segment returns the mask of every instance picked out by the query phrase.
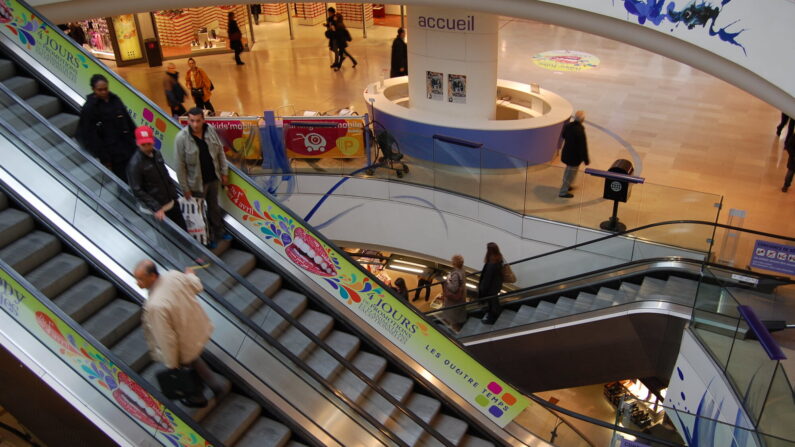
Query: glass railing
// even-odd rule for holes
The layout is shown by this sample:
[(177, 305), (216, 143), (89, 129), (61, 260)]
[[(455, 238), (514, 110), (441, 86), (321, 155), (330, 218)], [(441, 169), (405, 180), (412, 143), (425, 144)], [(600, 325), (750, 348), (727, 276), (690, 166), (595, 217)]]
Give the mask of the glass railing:
[[(467, 142), (440, 136), (434, 138), (403, 132), (393, 132), (408, 170), (403, 170), (400, 163), (393, 164), (394, 169), (384, 166), (362, 171), (371, 162), (378, 162), (375, 147), (371, 158), (335, 158), (291, 159), (289, 174), (311, 174), (349, 176), (407, 183), (438, 189), (484, 201), (519, 214), (575, 225), (583, 228), (596, 229), (611, 216), (613, 202), (603, 198), (605, 180), (579, 172), (573, 191), (574, 199), (558, 198), (564, 167), (550, 164), (532, 164), (502, 152), (497, 148), (486, 147), (474, 142)], [(630, 228), (670, 219), (672, 210), (676, 210), (676, 217), (680, 219), (715, 222), (723, 199), (719, 195), (648, 183), (632, 185), (628, 201), (619, 205), (618, 216), (620, 221)], [(707, 227), (688, 227), (677, 233), (647, 231), (645, 237), (652, 241), (695, 250), (702, 250), (706, 240), (713, 236)], [(265, 183), (264, 178), (285, 173), (283, 169), (271, 167), (265, 168), (249, 162), (239, 166), (258, 182)], [(274, 154), (266, 153), (263, 158), (272, 158)], [(263, 151), (270, 151), (270, 146), (263, 145)], [(380, 128), (377, 123), (374, 127), (379, 132)]]
[[(173, 233), (180, 233), (174, 225), (166, 221), (166, 225), (155, 222), (153, 217), (138, 214), (136, 202), (116, 179), (111, 179), (108, 172), (87, 160), (77, 151), (67, 149), (74, 143), (66, 141), (45, 125), (34, 121), (19, 121), (30, 124), (19, 127), (21, 138), (11, 135), (6, 119), (0, 119), (1, 132), (18, 147), (28, 147), (26, 151), (6, 151), (2, 166), (13, 169), (16, 178), (36, 178), (36, 182), (27, 182), (28, 189), (69, 223), (130, 273), (137, 261), (149, 258), (167, 268), (180, 270), (186, 266), (202, 264), (197, 273), (206, 289), (200, 296), (211, 310), (210, 315), (216, 328), (215, 342), (229, 357), (239, 359), (249, 374), (265, 383), (273, 383), (272, 370), (256, 364), (245, 364), (245, 359), (255, 356), (262, 361), (263, 355), (270, 355), (281, 363), (281, 368), (297, 375), (319, 393), (321, 398), (348, 415), (375, 438), (388, 445), (401, 445), (400, 441), (390, 439), (392, 432), (402, 429), (409, 431), (416, 422), (410, 417), (393, 422), (394, 429), (388, 430), (357, 403), (351, 402), (272, 337), (247, 319), (235, 306), (251, 302), (252, 296), (262, 295), (254, 287), (232, 273), (210, 252), (199, 245), (184, 242), (180, 245), (173, 243)], [(268, 299), (269, 310), (262, 318), (279, 321), (283, 318), (296, 326), (296, 321)], [(21, 117), (28, 112), (22, 107), (9, 103), (6, 95), (0, 92), (0, 102), (8, 113)], [(314, 421), (315, 415), (304, 414)], [(42, 167), (49, 175), (41, 175)], [(321, 342), (323, 349), (332, 350)], [(376, 392), (370, 399), (378, 399)], [(57, 168), (47, 163), (58, 164)]]

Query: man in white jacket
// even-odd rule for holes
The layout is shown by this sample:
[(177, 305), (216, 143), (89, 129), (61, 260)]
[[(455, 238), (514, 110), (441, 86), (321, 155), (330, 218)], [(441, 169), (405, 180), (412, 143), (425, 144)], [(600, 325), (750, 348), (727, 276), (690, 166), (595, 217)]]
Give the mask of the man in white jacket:
[[(138, 263), (134, 271), (138, 286), (148, 290), (148, 298), (143, 307), (142, 319), (145, 337), (153, 359), (162, 362), (169, 370), (187, 366), (193, 367), (201, 378), (217, 395), (223, 392), (223, 385), (218, 383), (208, 366), (201, 358), (201, 354), (213, 331), (213, 325), (195, 295), (203, 290), (200, 280), (189, 267), (184, 272), (168, 271), (161, 275), (153, 261), (145, 260)], [(202, 407), (208, 404), (203, 394), (180, 399), (182, 403), (191, 407)]]

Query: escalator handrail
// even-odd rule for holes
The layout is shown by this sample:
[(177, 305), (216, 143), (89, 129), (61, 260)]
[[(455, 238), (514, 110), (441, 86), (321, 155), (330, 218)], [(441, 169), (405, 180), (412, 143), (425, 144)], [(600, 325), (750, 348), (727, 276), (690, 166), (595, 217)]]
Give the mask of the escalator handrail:
[[(80, 324), (75, 321), (35, 287), (22, 275), (8, 265), (4, 260), (0, 259), (0, 270), (3, 270), (24, 289), (72, 330), (78, 334), (93, 348), (129, 377), (139, 386), (176, 416), (184, 423), (198, 434), (215, 446), (220, 447), (224, 444), (171, 401), (164, 396), (161, 391), (144, 379), (116, 356), (113, 352), (101, 343)], [(6, 190), (20, 202), (24, 202), (5, 184)], [(125, 410), (123, 411), (132, 419), (136, 419)], [(47, 222), (49, 227), (54, 227)]]
[[(261, 292), (247, 280), (229, 267), (209, 250), (198, 243), (167, 218), (160, 223), (169, 227), (170, 235), (166, 235), (155, 226), (156, 231), (169, 238), (176, 237), (182, 239), (181, 242), (201, 251), (203, 255), (276, 312), (334, 358), (391, 404), (446, 446), (453, 447), (437, 430), (406, 408), (405, 404), (396, 399), (343, 356), (338, 353), (272, 300)], [(308, 367), (305, 362), (285, 348), (274, 338), (264, 331), (224, 298), (217, 295), (214, 290), (204, 290), (228, 311), (234, 314), (240, 321), (266, 340), (284, 355), (300, 366), (311, 376), (375, 426), (383, 426), (359, 405), (340, 392), (327, 380)], [(48, 121), (44, 119), (24, 101), (0, 83), (0, 90), (9, 96), (39, 120), (42, 125), (46, 126), (82, 155), (86, 161), (102, 172), (120, 188), (129, 191), (129, 187), (111, 173), (102, 165), (92, 157), (86, 155), (85, 151)], [(116, 220), (122, 223), (142, 241), (149, 240), (133, 225), (128, 225), (125, 219), (69, 174), (60, 170), (44, 156), (37, 152), (40, 158), (46, 160), (50, 166), (66, 178), (101, 207)], [(173, 265), (177, 263), (169, 256), (148, 244), (151, 250), (156, 251)], [(37, 147), (23, 137), (16, 136), (30, 147), (38, 151)], [(1, 118), (0, 125), (7, 130), (11, 127)], [(400, 439), (392, 439), (400, 444)]]

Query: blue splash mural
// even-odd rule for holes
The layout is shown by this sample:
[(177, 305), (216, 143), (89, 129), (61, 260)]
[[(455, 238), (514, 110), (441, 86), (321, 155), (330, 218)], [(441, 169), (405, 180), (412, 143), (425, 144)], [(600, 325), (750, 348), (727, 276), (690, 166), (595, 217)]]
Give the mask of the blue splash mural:
[[(644, 25), (647, 21), (654, 26), (661, 26), (665, 22), (669, 22), (674, 25), (670, 31), (681, 25), (686, 26), (689, 31), (697, 27), (707, 28), (709, 36), (716, 36), (722, 41), (737, 46), (742, 49), (743, 53), (747, 56), (746, 48), (736, 39), (747, 29), (740, 29), (734, 32), (728, 30), (740, 20), (732, 22), (725, 26), (716, 29), (716, 22), (725, 5), (729, 4), (733, 0), (721, 0), (719, 5), (715, 5), (705, 0), (691, 0), (679, 9), (674, 1), (662, 0), (624, 0), (623, 4), (626, 11), (637, 18), (639, 24)], [(616, 0), (611, 0), (614, 6)]]

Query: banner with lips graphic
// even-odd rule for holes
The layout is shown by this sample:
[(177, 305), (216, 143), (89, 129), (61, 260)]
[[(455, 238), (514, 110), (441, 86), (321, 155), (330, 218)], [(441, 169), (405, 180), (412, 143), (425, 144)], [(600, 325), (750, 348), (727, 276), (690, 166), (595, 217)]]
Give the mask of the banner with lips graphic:
[(296, 220), (276, 203), (254, 189), (241, 176), (230, 172), (229, 183), (222, 205), (226, 211), (284, 257), (285, 262), (289, 262), (305, 271), (312, 280), (342, 301), (359, 316), (502, 428), (509, 423), (529, 405), (529, 401), (489, 371), (444, 335), (429, 325), (409, 307), (367, 276), (358, 265), (349, 261), (313, 234), (311, 229)]
[(0, 289), (0, 302), (7, 302), (13, 299), (19, 304), (12, 311), (3, 305), (3, 309), (53, 352), (57, 354), (65, 363), (110, 400), (114, 402), (142, 426), (164, 446), (185, 446), (207, 447), (211, 445), (136, 382), (102, 354), (17, 282), (7, 272), (0, 268), (0, 281), (3, 285)]

